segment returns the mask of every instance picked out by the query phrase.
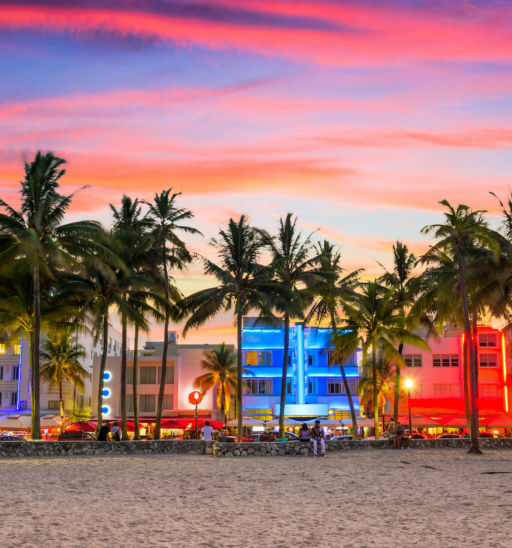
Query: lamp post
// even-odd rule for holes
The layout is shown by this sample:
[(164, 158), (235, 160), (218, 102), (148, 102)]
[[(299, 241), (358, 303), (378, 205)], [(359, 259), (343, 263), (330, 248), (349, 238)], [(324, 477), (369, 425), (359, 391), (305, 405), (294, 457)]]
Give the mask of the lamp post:
[(195, 439), (198, 439), (198, 406), (201, 402), (203, 397), (200, 391), (194, 391), (189, 394), (188, 398), (189, 402), (193, 405), (195, 405)]
[(408, 394), (408, 404), (409, 424), (409, 428), (410, 436), (412, 439), (412, 427), (411, 410), (410, 391), (414, 384), (412, 380), (413, 379), (408, 378), (406, 379), (405, 380), (405, 387), (407, 388)]

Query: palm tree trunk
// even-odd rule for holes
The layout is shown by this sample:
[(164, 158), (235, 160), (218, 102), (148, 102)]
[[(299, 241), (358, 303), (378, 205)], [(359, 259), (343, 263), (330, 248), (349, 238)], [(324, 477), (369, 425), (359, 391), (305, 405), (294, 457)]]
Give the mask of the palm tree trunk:
[(156, 419), (154, 437), (155, 441), (160, 439), (160, 434), (162, 410), (166, 379), (167, 360), (168, 348), (169, 316), (170, 299), (169, 290), (169, 278), (167, 266), (166, 250), (165, 243), (164, 243), (162, 251), (162, 257), (164, 274), (165, 286), (166, 305), (164, 325), (164, 338), (160, 384), (158, 396)]
[(380, 439), (379, 432), (379, 420), (378, 397), (378, 390), (376, 360), (376, 348), (372, 343), (372, 371), (373, 393), (374, 417), (375, 439)]
[(127, 425), (126, 393), (127, 384), (126, 380), (127, 366), (127, 322), (126, 313), (122, 312), (122, 331), (121, 354), (121, 389), (120, 393), (121, 399), (121, 420), (122, 440), (128, 440)]
[(97, 422), (96, 434), (98, 435), (102, 424), (103, 391), (104, 387), (104, 378), (106, 363), (108, 344), (108, 307), (107, 305), (103, 315), (103, 344), (98, 383)]
[[(395, 424), (397, 423), (398, 419), (399, 406), (400, 392), (400, 379), (401, 371), (400, 366), (396, 363), (396, 371), (394, 391), (394, 410), (393, 419)], [(400, 342), (398, 349), (399, 354), (402, 355), (404, 344)]]
[(135, 325), (134, 344), (133, 369), (132, 387), (133, 397), (134, 430), (134, 439), (139, 441), (140, 437), (139, 420), (138, 397), (138, 350), (139, 328), (137, 324)]
[(227, 428), (227, 421), (226, 402), (225, 385), (225, 381), (221, 382), (222, 388), (222, 410), (224, 417), (224, 428)]
[(61, 433), (62, 433), (64, 429), (63, 425), (64, 423), (64, 407), (63, 396), (62, 385), (62, 381), (59, 381), (59, 403), (61, 422), (61, 429), (60, 427)]
[(40, 325), (41, 321), (40, 314), (40, 275), (38, 259), (37, 257), (34, 267), (34, 341), (32, 352), (33, 352), (32, 377), (32, 395), (31, 424), (31, 439), (36, 440), (41, 439), (40, 419)]
[(464, 399), (466, 420), (468, 425), (470, 424), (470, 402), (469, 379), (469, 367), (468, 363), (469, 359), (469, 346), (470, 342), (465, 338), (463, 350), (463, 381)]
[(471, 426), (470, 430), (471, 434), (471, 439), (469, 453), (482, 454), (479, 445), (478, 431), (479, 427), (478, 423), (479, 419), (478, 414), (478, 382), (475, 359), (474, 344), (470, 322), (467, 295), (465, 286), (464, 265), (463, 267), (462, 253), (459, 242), (457, 242), (457, 252), (459, 267), (459, 276), (463, 308), (464, 317), (465, 335), (468, 341), (469, 347), (469, 361), (470, 383), (471, 392), (470, 405), (471, 420), (470, 421)]
[[(351, 415), (352, 423), (352, 433), (353, 439), (358, 439), (357, 428), (357, 420), (351, 392), (347, 381), (346, 374), (343, 363), (342, 364), (343, 360), (340, 359), (340, 372), (342, 377)], [(333, 331), (333, 335), (337, 334), (336, 333), (336, 322), (335, 318), (334, 313), (331, 312), (331, 326)]]
[(287, 376), (288, 359), (289, 347), (289, 328), (290, 322), (289, 313), (284, 313), (284, 345), (283, 356), (282, 371), (281, 386), (280, 403), (279, 426), (279, 435), (282, 439), (284, 435), (285, 404), (286, 402)]
[(242, 314), (238, 306), (236, 321), (237, 337), (237, 407), (238, 429), (238, 440), (241, 444), (242, 438), (243, 421), (242, 388), (243, 384), (242, 375), (243, 368), (242, 349)]

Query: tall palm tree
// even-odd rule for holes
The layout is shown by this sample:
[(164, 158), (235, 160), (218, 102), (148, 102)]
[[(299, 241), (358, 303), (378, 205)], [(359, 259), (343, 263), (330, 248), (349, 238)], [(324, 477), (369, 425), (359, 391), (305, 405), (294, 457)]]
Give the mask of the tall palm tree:
[[(148, 215), (153, 221), (154, 244), (160, 255), (160, 265), (163, 273), (165, 294), (164, 342), (163, 347), (160, 383), (157, 406), (156, 422), (154, 435), (155, 439), (160, 439), (160, 426), (166, 379), (169, 330), (169, 323), (173, 309), (172, 305), (177, 299), (179, 295), (176, 288), (171, 288), (169, 270), (177, 269), (181, 270), (191, 261), (192, 257), (183, 241), (179, 238), (178, 233), (183, 232), (190, 234), (201, 234), (198, 230), (183, 223), (194, 217), (189, 209), (177, 207), (176, 202), (181, 193), (171, 193), (173, 189), (169, 188), (154, 196), (153, 203), (145, 202), (149, 207)], [(167, 248), (170, 243), (171, 249)]]
[(241, 442), (243, 424), (242, 377), (243, 370), (242, 347), (242, 318), (251, 310), (258, 310), (264, 315), (269, 315), (271, 311), (270, 294), (274, 286), (267, 278), (268, 272), (259, 262), (262, 245), (260, 234), (248, 224), (247, 218), (243, 214), (238, 221), (230, 219), (226, 229), (220, 231), (218, 239), (212, 240), (212, 245), (217, 249), (220, 265), (203, 258), (205, 274), (215, 277), (218, 282), (217, 286), (199, 291), (183, 299), (180, 304), (183, 314), (188, 317), (183, 331), (184, 335), (191, 329), (202, 325), (222, 311), (233, 310), (237, 337), (237, 393), (238, 435)]
[[(343, 271), (341, 264), (341, 253), (337, 252), (334, 245), (325, 240), (317, 246), (320, 270), (325, 274), (317, 280), (310, 290), (315, 299), (306, 318), (306, 324), (315, 319), (318, 324), (326, 321), (330, 323), (333, 335), (338, 331), (338, 310), (343, 308), (344, 303), (353, 300), (355, 296), (354, 289), (358, 283), (358, 279), (361, 269), (342, 275)], [(339, 347), (335, 347), (334, 354), (335, 361), (338, 363), (349, 405), (352, 421), (352, 430), (354, 439), (357, 439), (357, 418), (352, 396), (346, 375), (344, 363), (348, 356)]]
[(297, 218), (293, 219), (293, 215), (289, 212), (284, 219), (280, 219), (277, 237), (270, 236), (267, 232), (261, 231), (263, 241), (272, 253), (272, 260), (269, 267), (273, 279), (281, 289), (281, 293), (276, 293), (274, 305), (277, 311), (283, 315), (284, 333), (283, 340), (284, 344), (281, 383), (279, 421), (279, 427), (280, 437), (284, 436), (284, 427), (287, 379), (287, 371), (289, 356), (289, 339), (290, 317), (302, 318), (310, 300), (309, 294), (306, 290), (318, 277), (318, 271), (314, 270), (319, 257), (312, 252), (311, 234), (305, 237), (296, 228)]
[(469, 366), (471, 393), (471, 440), (469, 452), (478, 454), (482, 453), (479, 446), (478, 431), (479, 426), (478, 407), (478, 375), (476, 359), (476, 351), (472, 337), (472, 332), (466, 285), (466, 276), (468, 257), (468, 246), (479, 246), (492, 252), (498, 257), (500, 253), (499, 236), (489, 228), (482, 215), (485, 211), (481, 210), (473, 211), (466, 205), (460, 204), (455, 208), (446, 200), (439, 202), (449, 210), (444, 213), (445, 223), (425, 226), (421, 231), (427, 234), (432, 233), (438, 241), (425, 254), (425, 260), (439, 251), (443, 251), (454, 256), (458, 266), (460, 291), (464, 318), (464, 329), (466, 341), (471, 341), (469, 348)]
[(63, 384), (67, 381), (80, 390), (84, 389), (84, 379), (91, 375), (82, 367), (79, 360), (85, 358), (85, 351), (82, 345), (75, 344), (73, 337), (66, 333), (57, 333), (48, 336), (42, 345), (41, 356), (44, 361), (41, 368), (41, 377), (58, 387), (59, 395), (59, 405), (61, 421), (61, 430), (63, 429), (64, 415)]
[(224, 420), (224, 425), (227, 426), (227, 417), (230, 409), (231, 395), (237, 392), (237, 363), (236, 353), (228, 346), (224, 342), (220, 346), (205, 354), (205, 358), (201, 362), (201, 367), (208, 372), (201, 375), (194, 380), (193, 386), (200, 389), (203, 394), (212, 389), (216, 390), (217, 407), (220, 407)]
[[(403, 317), (397, 312), (392, 292), (376, 280), (360, 284), (360, 289), (354, 301), (350, 304), (346, 303), (344, 308), (347, 316), (345, 332), (337, 332), (334, 338), (335, 344), (348, 354), (361, 347), (363, 352), (363, 363), (368, 359), (368, 352), (371, 352), (372, 379), (374, 392), (374, 401), (378, 401), (378, 355), (385, 359), (403, 365), (403, 358), (395, 347), (399, 341), (429, 350), (429, 346), (418, 336), (404, 328)], [(379, 414), (378, 406), (374, 406), (375, 439), (379, 438)]]
[[(155, 250), (151, 248), (151, 242), (149, 230), (152, 226), (152, 220), (146, 215), (142, 215), (139, 201), (123, 195), (119, 209), (110, 204), (114, 219), (112, 235), (118, 242), (119, 253), (126, 269), (118, 269), (119, 283), (124, 290), (121, 295), (124, 306), (120, 311), (122, 331), (121, 354), (121, 426), (123, 439), (128, 439), (127, 424), (126, 392), (127, 376), (127, 337), (128, 323), (134, 324), (135, 328), (137, 347), (139, 329), (148, 330), (148, 325), (146, 317), (150, 311), (155, 318), (160, 318), (159, 312), (150, 304), (151, 299), (159, 301), (159, 295), (155, 292), (157, 284), (154, 275), (158, 271), (152, 266), (156, 261)], [(135, 423), (135, 438), (139, 439), (137, 379), (137, 349), (135, 349), (133, 362), (133, 403)]]
[[(381, 279), (382, 283), (392, 290), (396, 306), (405, 323), (411, 327), (413, 316), (409, 311), (420, 288), (420, 278), (412, 275), (417, 260), (414, 254), (409, 252), (407, 245), (398, 240), (393, 246), (393, 270), (385, 272)], [(396, 363), (395, 368), (394, 399), (394, 419), (395, 425), (398, 420), (398, 416), (400, 392), (400, 364)], [(398, 349), (399, 354), (402, 355), (404, 343), (399, 340)]]
[(91, 221), (82, 221), (66, 224), (61, 224), (72, 200), (73, 194), (65, 196), (58, 193), (60, 180), (66, 172), (62, 167), (66, 161), (55, 156), (50, 152), (46, 154), (39, 152), (31, 163), (25, 163), (25, 176), (21, 183), (21, 208), (16, 210), (0, 199), (0, 206), (6, 211), (0, 215), (0, 232), (4, 238), (10, 238), (12, 245), (5, 250), (2, 259), (15, 256), (15, 268), (19, 271), (23, 262), (30, 271), (32, 276), (34, 311), (34, 327), (30, 340), (32, 439), (41, 439), (40, 420), (40, 358), (39, 353), (41, 333), (41, 275), (51, 277), (53, 268), (61, 268), (66, 264), (74, 263), (74, 258), (89, 251), (95, 244), (95, 238), (99, 229), (99, 224)]

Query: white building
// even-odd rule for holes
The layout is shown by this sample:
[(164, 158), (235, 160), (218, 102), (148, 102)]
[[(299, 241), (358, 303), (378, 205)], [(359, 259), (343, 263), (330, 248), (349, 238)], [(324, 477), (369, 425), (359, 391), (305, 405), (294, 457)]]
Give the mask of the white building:
[[(193, 386), (194, 379), (205, 372), (200, 365), (206, 354), (218, 346), (209, 344), (177, 344), (176, 332), (170, 332), (169, 336), (166, 381), (163, 411), (163, 417), (191, 417), (195, 408), (188, 402), (188, 395), (195, 390)], [(138, 398), (140, 418), (149, 421), (155, 417), (159, 389), (163, 342), (147, 342), (141, 351), (138, 360)], [(121, 361), (120, 357), (108, 357), (106, 366), (103, 401), (103, 413), (106, 418), (119, 418), (121, 414), (120, 397)], [(133, 419), (133, 391), (132, 387), (133, 371), (133, 356), (129, 356), (127, 366), (127, 416)], [(198, 406), (198, 415), (211, 417), (215, 410), (213, 391), (209, 391)], [(100, 357), (94, 359), (92, 415), (97, 416), (97, 395), (100, 365)]]

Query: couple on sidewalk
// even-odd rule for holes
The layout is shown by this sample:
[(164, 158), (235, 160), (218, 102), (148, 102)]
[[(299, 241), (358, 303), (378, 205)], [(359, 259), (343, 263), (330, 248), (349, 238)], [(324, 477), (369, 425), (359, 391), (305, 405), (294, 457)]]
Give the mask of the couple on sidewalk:
[(304, 422), (299, 432), (299, 441), (306, 442), (313, 441), (313, 456), (318, 456), (317, 452), (319, 443), (321, 448), (321, 456), (325, 458), (325, 446), (324, 431), (320, 425), (320, 420), (316, 420), (311, 432)]

